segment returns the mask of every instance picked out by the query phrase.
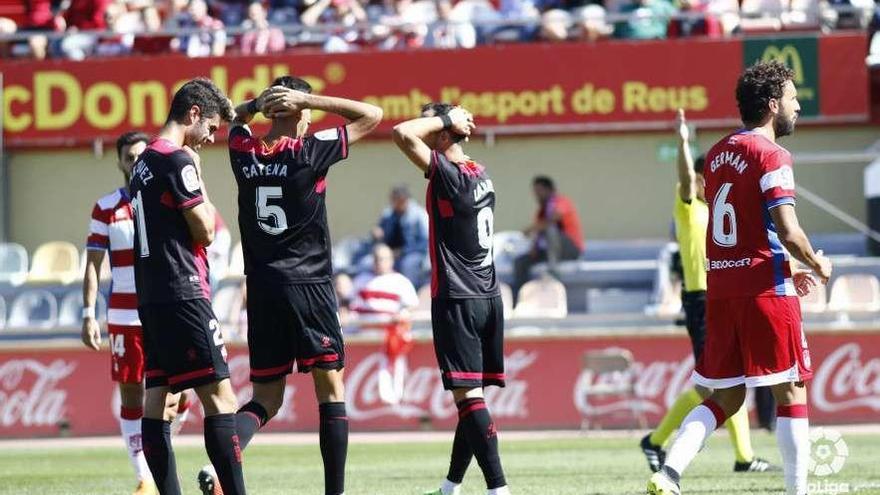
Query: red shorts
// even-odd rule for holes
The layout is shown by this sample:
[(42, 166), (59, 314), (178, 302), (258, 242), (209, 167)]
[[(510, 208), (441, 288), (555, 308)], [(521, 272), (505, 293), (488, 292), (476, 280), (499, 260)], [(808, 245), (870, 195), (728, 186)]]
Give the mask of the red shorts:
[(109, 324), (108, 331), (110, 339), (111, 361), (111, 376), (114, 381), (122, 383), (142, 383), (144, 379), (145, 358), (143, 344), (143, 334), (140, 326), (126, 326)]
[(696, 384), (711, 388), (728, 388), (743, 384), (749, 387), (769, 386), (781, 383), (805, 381), (812, 377), (810, 356), (802, 326), (799, 298), (791, 296), (781, 297), (770, 297), (723, 299), (708, 299), (706, 310), (706, 321), (707, 327), (704, 351), (694, 371), (693, 379)]

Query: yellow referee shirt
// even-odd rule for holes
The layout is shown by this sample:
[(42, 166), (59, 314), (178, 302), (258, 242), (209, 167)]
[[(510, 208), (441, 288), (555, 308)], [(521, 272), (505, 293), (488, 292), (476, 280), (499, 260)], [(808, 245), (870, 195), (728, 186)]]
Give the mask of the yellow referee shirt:
[(705, 202), (694, 197), (690, 204), (683, 202), (678, 192), (678, 187), (676, 187), (674, 213), (674, 217), (677, 240), (680, 248), (681, 259), (684, 275), (684, 288), (685, 292), (707, 291), (706, 256), (706, 237), (709, 218), (709, 208)]

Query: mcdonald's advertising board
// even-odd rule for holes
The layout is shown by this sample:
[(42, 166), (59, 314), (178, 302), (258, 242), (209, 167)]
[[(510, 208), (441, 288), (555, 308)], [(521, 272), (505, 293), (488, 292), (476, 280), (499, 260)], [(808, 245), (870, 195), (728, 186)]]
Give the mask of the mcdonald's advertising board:
[[(308, 79), (317, 92), (367, 101), (382, 107), (386, 116), (376, 135), (387, 134), (395, 123), (416, 116), (424, 102), (448, 101), (464, 105), (475, 114), (481, 132), (508, 133), (544, 133), (659, 130), (668, 127), (676, 108), (684, 108), (693, 122), (702, 127), (726, 128), (740, 124), (734, 96), (736, 81), (745, 66), (757, 60), (780, 60), (794, 69), (803, 107), (803, 124), (867, 123), (869, 119), (868, 76), (864, 60), (867, 48), (864, 33), (753, 40), (727, 39), (547, 44), (541, 43), (487, 46), (469, 50), (370, 51), (343, 54), (297, 53), (260, 57), (235, 56), (189, 59), (179, 55), (103, 58), (80, 61), (0, 61), (3, 78), (3, 119), (5, 143), (11, 147), (84, 145), (96, 139), (111, 140), (132, 127), (154, 132), (164, 122), (172, 94), (187, 78), (210, 77), (235, 103), (254, 96), (280, 75), (295, 74)], [(316, 112), (312, 118), (316, 127), (335, 125), (334, 119)]]

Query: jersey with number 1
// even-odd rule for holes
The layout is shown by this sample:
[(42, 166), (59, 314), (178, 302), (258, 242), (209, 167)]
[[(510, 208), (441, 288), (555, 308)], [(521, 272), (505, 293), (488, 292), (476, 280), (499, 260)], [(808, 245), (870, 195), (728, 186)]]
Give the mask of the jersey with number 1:
[(796, 295), (789, 264), (789, 254), (781, 243), (770, 213), (776, 207), (795, 204), (795, 185), (790, 152), (754, 131), (742, 130), (723, 138), (707, 153), (704, 173), (706, 180), (706, 197), (710, 207), (710, 219), (707, 232), (708, 298), (720, 298), (786, 296)]
[(472, 161), (453, 163), (442, 154), (433, 151), (430, 165), (426, 175), (429, 181), (426, 202), (429, 215), (429, 242), (432, 270), (431, 290), (433, 298), (486, 298), (500, 295), (493, 258), (493, 244), (495, 193), (493, 184), (484, 167)]
[(229, 146), (231, 164), (238, 186), (239, 222), (246, 274), (251, 279), (278, 284), (319, 283), (329, 281), (332, 274), (331, 257), (331, 245), (325, 204), (326, 177), (331, 165), (346, 158), (348, 154), (346, 127), (331, 128), (302, 138), (282, 137), (270, 146), (254, 136), (246, 125), (232, 127), (230, 131)]

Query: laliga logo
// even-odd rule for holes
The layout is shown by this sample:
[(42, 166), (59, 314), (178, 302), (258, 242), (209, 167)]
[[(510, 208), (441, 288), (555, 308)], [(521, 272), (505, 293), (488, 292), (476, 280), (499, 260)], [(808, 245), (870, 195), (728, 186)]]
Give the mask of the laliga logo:
[(849, 455), (848, 447), (840, 433), (835, 430), (826, 428), (815, 428), (810, 432), (811, 452), (809, 463), (809, 472), (818, 477), (823, 477), (838, 473), (842, 470)]
[(794, 83), (800, 85), (804, 83), (804, 76), (803, 63), (798, 50), (795, 46), (788, 44), (781, 47), (774, 45), (768, 46), (764, 51), (761, 58), (761, 62), (777, 61), (790, 68), (795, 72)]

